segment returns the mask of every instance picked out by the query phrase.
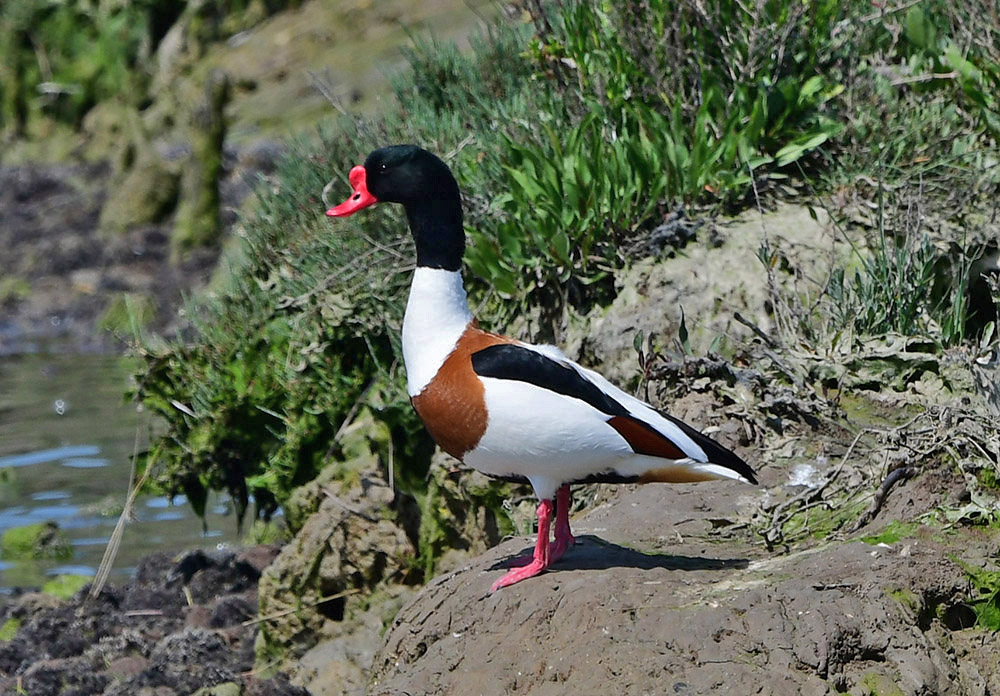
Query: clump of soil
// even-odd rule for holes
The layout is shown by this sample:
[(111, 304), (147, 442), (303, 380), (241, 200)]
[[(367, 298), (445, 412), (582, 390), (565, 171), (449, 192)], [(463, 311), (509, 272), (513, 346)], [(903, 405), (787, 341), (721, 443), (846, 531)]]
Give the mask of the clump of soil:
[(0, 625), (17, 627), (12, 639), (0, 643), (0, 692), (63, 696), (93, 694), (120, 696), (149, 693), (159, 696), (180, 696), (220, 684), (233, 684), (231, 693), (261, 696), (308, 696), (307, 690), (291, 685), (283, 673), (265, 680), (254, 673), (254, 644), (257, 634), (257, 585), (261, 571), (278, 553), (275, 547), (257, 546), (237, 552), (188, 552), (176, 558), (160, 552), (143, 559), (132, 582), (120, 587), (105, 587), (96, 598), (88, 599), (89, 585), (67, 603), (38, 593), (26, 593), (0, 603)]

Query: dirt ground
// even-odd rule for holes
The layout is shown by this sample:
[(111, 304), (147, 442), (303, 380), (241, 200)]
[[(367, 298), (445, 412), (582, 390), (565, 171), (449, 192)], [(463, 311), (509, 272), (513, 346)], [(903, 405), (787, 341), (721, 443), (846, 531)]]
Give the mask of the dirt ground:
[[(772, 554), (742, 531), (724, 539), (722, 519), (746, 519), (766, 491), (739, 484), (629, 487), (573, 522), (578, 544), (545, 575), (489, 595), (488, 588), (516, 554), (531, 551), (529, 539), (513, 539), (432, 583), (399, 613), (373, 666), (370, 693), (385, 696), (404, 694), (599, 694), (1000, 694), (1000, 672), (995, 659), (1000, 643), (996, 634), (971, 628), (974, 618), (964, 601), (969, 586), (964, 572), (950, 558), (951, 554), (994, 556), (999, 552), (997, 535), (941, 539), (925, 527), (894, 544), (869, 544), (856, 539), (824, 542), (787, 554)], [(903, 485), (895, 495), (904, 497), (917, 482)], [(774, 479), (777, 472), (764, 471), (765, 480)]]

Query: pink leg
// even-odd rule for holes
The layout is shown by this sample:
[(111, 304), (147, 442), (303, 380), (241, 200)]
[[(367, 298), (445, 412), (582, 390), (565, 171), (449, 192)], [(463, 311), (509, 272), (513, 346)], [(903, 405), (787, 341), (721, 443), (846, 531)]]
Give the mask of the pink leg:
[(538, 575), (548, 568), (551, 561), (550, 554), (549, 535), (553, 504), (553, 500), (542, 500), (537, 508), (538, 526), (538, 535), (532, 561), (528, 565), (518, 568), (514, 568), (494, 583), (490, 589), (491, 593), (499, 589), (516, 583), (524, 579)]
[(554, 562), (560, 558), (566, 550), (574, 545), (575, 540), (571, 533), (568, 516), (571, 501), (569, 484), (563, 486), (558, 490), (556, 504), (556, 514), (554, 540), (550, 552), (550, 561)]

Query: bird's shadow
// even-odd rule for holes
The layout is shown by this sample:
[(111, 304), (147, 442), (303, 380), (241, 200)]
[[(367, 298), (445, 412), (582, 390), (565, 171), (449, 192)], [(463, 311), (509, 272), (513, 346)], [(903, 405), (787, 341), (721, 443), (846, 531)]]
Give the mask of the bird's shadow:
[[(749, 560), (745, 558), (719, 558), (670, 554), (647, 553), (621, 546), (592, 535), (577, 537), (574, 546), (548, 568), (548, 573), (573, 570), (603, 570), (613, 568), (634, 568), (643, 570), (662, 569), (687, 571), (740, 569), (748, 567)], [(489, 570), (506, 570), (523, 564), (530, 560), (532, 550), (529, 546), (527, 552), (502, 559), (492, 565)]]

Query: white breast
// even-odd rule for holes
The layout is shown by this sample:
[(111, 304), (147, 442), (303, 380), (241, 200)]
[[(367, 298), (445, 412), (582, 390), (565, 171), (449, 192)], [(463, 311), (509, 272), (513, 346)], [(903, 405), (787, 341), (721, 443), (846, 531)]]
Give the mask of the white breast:
[(407, 376), (408, 392), (411, 397), (419, 394), (435, 375), (447, 357), (454, 349), (459, 339), (472, 319), (460, 272), (422, 267), (417, 267), (414, 273), (402, 328), (402, 347)]

